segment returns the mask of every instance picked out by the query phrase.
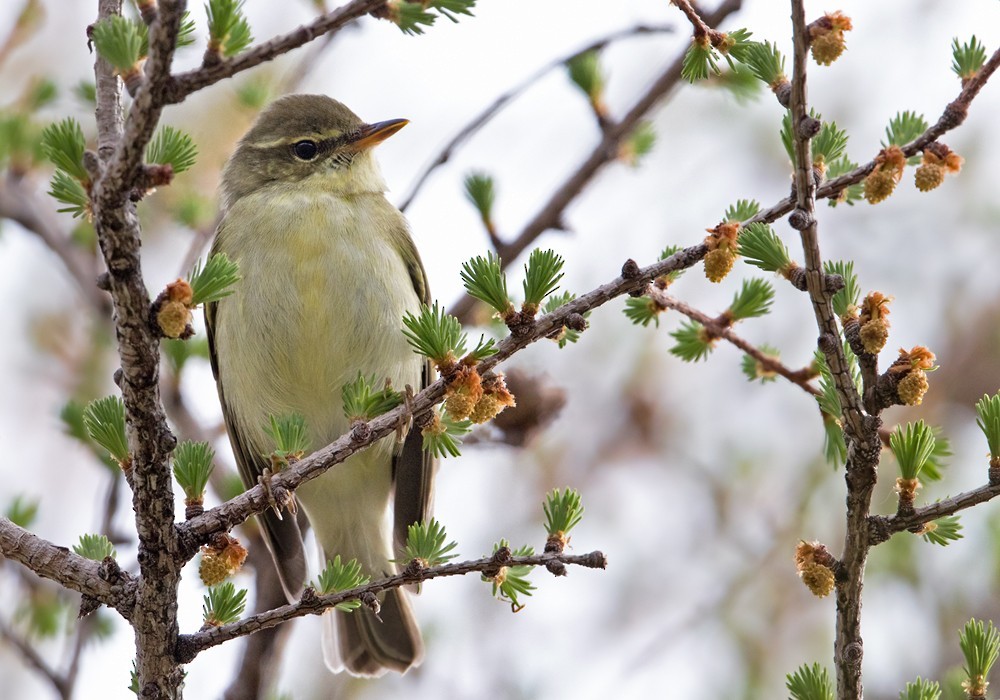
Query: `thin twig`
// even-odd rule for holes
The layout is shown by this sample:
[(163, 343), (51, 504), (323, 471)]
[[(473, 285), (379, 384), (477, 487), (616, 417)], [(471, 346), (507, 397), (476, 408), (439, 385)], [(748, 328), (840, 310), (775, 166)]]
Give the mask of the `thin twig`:
[(886, 516), (873, 516), (869, 519), (873, 543), (880, 543), (894, 533), (913, 529), (927, 523), (988, 501), (1000, 495), (1000, 484), (994, 485), (987, 484), (977, 488), (937, 502), (916, 509), (911, 513)]
[(696, 37), (717, 35), (719, 33), (712, 30), (711, 26), (702, 18), (688, 0), (671, 0), (671, 4), (675, 5), (687, 18), (693, 28)]
[[(682, 55), (667, 67), (641, 97), (637, 100), (620, 121), (608, 124), (603, 133), (601, 141), (592, 151), (585, 161), (559, 186), (532, 219), (526, 223), (518, 235), (496, 252), (501, 257), (501, 267), (507, 267), (542, 234), (551, 229), (564, 229), (563, 214), (566, 209), (586, 187), (603, 167), (617, 158), (621, 142), (630, 135), (641, 120), (673, 89), (681, 82)], [(741, 7), (741, 0), (726, 0), (713, 12), (704, 19), (711, 25), (716, 25)], [(468, 321), (477, 301), (466, 294), (453, 306), (450, 312), (464, 322)]]
[(791, 0), (794, 53), (790, 110), (791, 128), (795, 146), (795, 211), (790, 222), (800, 232), (806, 263), (806, 282), (820, 334), (819, 344), (833, 376), (842, 407), (849, 450), (845, 472), (847, 487), (847, 523), (841, 571), (836, 584), (837, 611), (834, 661), (836, 670), (838, 700), (860, 700), (862, 696), (862, 674), (863, 640), (861, 634), (861, 597), (864, 571), (869, 549), (867, 521), (881, 447), (878, 437), (878, 418), (864, 415), (860, 396), (851, 376), (830, 295), (825, 288), (818, 238), (815, 206), (816, 185), (811, 152), (811, 138), (818, 132), (819, 122), (808, 115), (806, 70), (810, 40), (805, 18), (803, 0)]
[[(704, 243), (682, 250), (641, 270), (630, 260), (626, 266), (630, 271), (627, 277), (619, 277), (579, 297), (548, 314), (540, 317), (522, 333), (509, 336), (497, 344), (497, 353), (482, 361), (476, 367), (481, 376), (529, 344), (549, 337), (567, 325), (572, 325), (577, 317), (619, 296), (644, 289), (652, 279), (676, 270), (686, 269), (705, 257)], [(293, 491), (306, 481), (315, 478), (334, 465), (396, 430), (399, 425), (410, 417), (419, 418), (429, 413), (433, 406), (443, 400), (447, 380), (439, 379), (414, 397), (408, 406), (402, 405), (370, 421), (363, 431), (349, 433), (271, 477), (271, 488), (280, 487)], [(181, 541), (179, 556), (189, 558), (215, 533), (226, 532), (249, 517), (271, 507), (263, 485), (256, 485), (233, 499), (177, 526), (177, 531)], [(362, 432), (365, 438), (354, 438)]]
[(21, 655), (23, 659), (52, 685), (61, 698), (67, 700), (71, 697), (72, 686), (67, 684), (67, 679), (59, 673), (43, 659), (34, 647), (19, 635), (0, 618), (0, 638), (11, 646)]
[(615, 41), (639, 35), (671, 32), (673, 27), (638, 25), (611, 33), (599, 39), (567, 56), (557, 59), (544, 66), (513, 88), (497, 97), (487, 108), (477, 115), (448, 141), (438, 154), (417, 177), (411, 186), (410, 191), (399, 206), (400, 210), (405, 212), (434, 171), (448, 162), (457, 150), (500, 112), (504, 107), (531, 87), (551, 71), (562, 67), (575, 58), (592, 51), (601, 50)]
[[(1000, 66), (1000, 48), (998, 48), (975, 76), (963, 86), (958, 96), (946, 106), (938, 120), (916, 139), (902, 147), (903, 154), (908, 157), (918, 154), (929, 144), (962, 124), (967, 116), (970, 105), (983, 87)], [(834, 198), (851, 185), (860, 183), (875, 167), (875, 158), (851, 171), (820, 185), (816, 191), (816, 198)], [(794, 210), (796, 201), (794, 196), (790, 196), (763, 210), (743, 224), (762, 222), (772, 222)]]
[(527, 566), (545, 566), (556, 562), (564, 564), (603, 569), (607, 567), (607, 559), (603, 553), (596, 551), (581, 555), (571, 555), (553, 552), (529, 556), (486, 557), (475, 560), (426, 568), (409, 568), (398, 574), (334, 594), (318, 595), (309, 589), (298, 602), (279, 607), (237, 622), (189, 635), (181, 635), (178, 640), (177, 649), (178, 662), (188, 663), (200, 652), (230, 640), (272, 627), (286, 621), (307, 615), (320, 614), (343, 602), (360, 599), (365, 596), (436, 578), (465, 575), (476, 572), (487, 573), (502, 567)]
[(179, 103), (192, 93), (287, 53), (325, 34), (337, 31), (359, 18), (386, 5), (384, 0), (353, 0), (347, 4), (325, 15), (284, 35), (276, 37), (230, 59), (171, 77), (164, 93), (165, 104)]
[(106, 581), (100, 574), (100, 564), (80, 556), (66, 548), (58, 546), (18, 526), (4, 517), (0, 517), (0, 556), (18, 562), (37, 575), (54, 581), (65, 588), (87, 595), (116, 610), (127, 620), (131, 619), (135, 602), (136, 580), (126, 572), (119, 572), (114, 583)]
[(96, 287), (97, 269), (96, 258), (87, 254), (80, 248), (74, 245), (69, 236), (52, 213), (50, 203), (42, 201), (23, 179), (8, 173), (0, 178), (0, 219), (11, 219), (39, 237), (60, 260), (77, 285), (82, 297), (99, 316), (106, 316), (110, 309), (110, 298)]
[(722, 338), (750, 356), (766, 370), (778, 374), (799, 387), (812, 396), (818, 396), (821, 392), (812, 384), (816, 373), (809, 368), (793, 370), (774, 357), (765, 353), (759, 348), (738, 335), (718, 318), (714, 318), (665, 293), (654, 285), (650, 285), (647, 294), (659, 304), (675, 310), (702, 324), (712, 336)]

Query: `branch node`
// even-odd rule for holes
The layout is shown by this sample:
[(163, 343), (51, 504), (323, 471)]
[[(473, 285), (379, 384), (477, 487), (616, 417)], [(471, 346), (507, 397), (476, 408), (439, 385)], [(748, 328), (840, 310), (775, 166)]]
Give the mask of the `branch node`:
[(309, 607), (313, 607), (317, 605), (319, 601), (319, 598), (315, 589), (311, 586), (306, 586), (303, 590), (300, 597), (300, 603), (304, 606)]
[(586, 555), (580, 562), (580, 564), (589, 568), (598, 568), (603, 570), (607, 568), (608, 564), (607, 557), (603, 552), (595, 551)]
[(95, 182), (101, 177), (103, 169), (99, 157), (97, 153), (88, 149), (84, 151), (83, 158), (83, 165), (89, 176), (90, 176), (91, 182)]
[(808, 291), (807, 278), (807, 272), (805, 268), (797, 266), (789, 270), (787, 278), (790, 284), (796, 289), (804, 292)]
[(995, 486), (1000, 485), (1000, 464), (994, 464), (992, 459), (990, 465), (988, 468), (988, 482), (990, 486)]
[(546, 564), (546, 569), (553, 575), (558, 577), (561, 576), (566, 576), (568, 572), (566, 566), (562, 562), (556, 561), (551, 561)]
[(101, 607), (102, 603), (96, 599), (88, 595), (84, 594), (81, 598), (80, 607), (78, 612), (77, 619), (81, 619), (86, 617), (98, 610)]
[(828, 354), (836, 349), (837, 345), (837, 340), (831, 333), (822, 333), (817, 340), (817, 346), (824, 354)]
[(407, 563), (402, 572), (404, 576), (416, 579), (421, 578), (421, 574), (426, 568), (426, 563), (419, 558), (415, 557)]
[(844, 279), (841, 275), (833, 274), (826, 274), (823, 278), (823, 288), (825, 293), (829, 295), (835, 294), (844, 288), (846, 284)]
[(822, 125), (819, 119), (809, 116), (805, 116), (798, 122), (798, 134), (803, 139), (810, 139), (819, 133)]
[(198, 654), (199, 649), (193, 642), (190, 635), (183, 634), (178, 636), (173, 653), (174, 660), (181, 664), (187, 664), (192, 662)]
[(584, 332), (587, 328), (587, 322), (584, 316), (579, 313), (573, 313), (566, 318), (564, 324), (566, 328), (579, 332)]
[(792, 89), (790, 82), (786, 81), (778, 85), (774, 90), (775, 97), (781, 106), (787, 109), (790, 108)]
[(888, 540), (892, 534), (886, 518), (882, 516), (870, 516), (868, 520), (868, 542), (870, 546), (875, 546)]
[(856, 668), (860, 668), (863, 656), (863, 644), (861, 640), (857, 640), (847, 645), (844, 651), (844, 661), (848, 664)]
[(503, 546), (498, 548), (491, 558), (491, 565), (483, 570), (483, 576), (490, 579), (496, 578), (502, 569), (510, 564), (512, 557), (512, 553), (509, 547)]
[(797, 209), (791, 213), (788, 218), (789, 225), (795, 230), (802, 231), (806, 229), (814, 223), (814, 218), (810, 213), (802, 209)]
[(370, 426), (367, 422), (360, 420), (353, 422), (351, 429), (351, 438), (353, 442), (362, 443), (369, 439), (371, 432)]
[(637, 279), (640, 275), (640, 268), (636, 261), (630, 258), (624, 262), (621, 271), (621, 275), (623, 279)]
[(938, 124), (946, 131), (953, 129), (962, 124), (968, 115), (968, 104), (962, 101), (961, 97), (947, 105)]

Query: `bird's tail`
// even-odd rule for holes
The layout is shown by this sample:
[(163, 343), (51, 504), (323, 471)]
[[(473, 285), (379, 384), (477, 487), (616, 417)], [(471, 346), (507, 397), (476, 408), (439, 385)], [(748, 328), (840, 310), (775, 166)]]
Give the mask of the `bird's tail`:
[(421, 635), (405, 592), (399, 589), (391, 589), (380, 596), (380, 611), (378, 617), (365, 605), (348, 613), (334, 610), (324, 613), (323, 652), (327, 666), (335, 673), (345, 669), (354, 676), (376, 677), (382, 675), (388, 670), (403, 673), (422, 662), (424, 650)]

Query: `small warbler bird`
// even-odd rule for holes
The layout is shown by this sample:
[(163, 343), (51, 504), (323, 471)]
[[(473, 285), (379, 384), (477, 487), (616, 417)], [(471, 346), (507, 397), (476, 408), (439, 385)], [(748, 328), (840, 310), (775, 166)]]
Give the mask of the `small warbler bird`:
[[(287, 95), (263, 110), (224, 168), (220, 187), (222, 218), (211, 250), (237, 261), (242, 279), (234, 294), (206, 307), (206, 321), (213, 369), (228, 431), (243, 482), (250, 488), (269, 467), (274, 444), (266, 432), (270, 417), (298, 413), (304, 417), (312, 450), (323, 447), (350, 430), (342, 405), (341, 388), (361, 374), (389, 380), (396, 389), (424, 387), (430, 380), (430, 366), (410, 349), (401, 330), (403, 316), (429, 300), (424, 270), (403, 215), (384, 197), (386, 187), (371, 149), (406, 125), (403, 119), (367, 124), (341, 103), (322, 95)], [(296, 495), (318, 540), (322, 563), (339, 555), (344, 562), (355, 557), (367, 575), (377, 578), (396, 572), (391, 561), (405, 544), (408, 525), (427, 519), (434, 466), (422, 449), (420, 432), (412, 430), (401, 444), (389, 436), (298, 488)], [(324, 655), (331, 670), (378, 677), (387, 670), (403, 672), (421, 662), (424, 646), (405, 592), (396, 588), (385, 592), (378, 617), (366, 605), (350, 613), (337, 611), (324, 614)], [(302, 537), (295, 515), (286, 513), (282, 520), (270, 509), (259, 518), (288, 599), (296, 600), (307, 576)], [(387, 515), (392, 502), (394, 553)]]

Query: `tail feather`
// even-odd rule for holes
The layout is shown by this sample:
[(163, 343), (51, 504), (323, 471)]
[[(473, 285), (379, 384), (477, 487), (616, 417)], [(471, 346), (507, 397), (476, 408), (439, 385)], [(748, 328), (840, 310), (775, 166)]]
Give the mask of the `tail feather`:
[(335, 611), (324, 615), (324, 631), (323, 650), (326, 663), (332, 671), (346, 670), (354, 676), (377, 677), (389, 670), (402, 673), (422, 662), (424, 650), (423, 643), (411, 607), (404, 591), (396, 589), (386, 592), (381, 604), (381, 609), (378, 617), (369, 609), (362, 607), (350, 612)]

